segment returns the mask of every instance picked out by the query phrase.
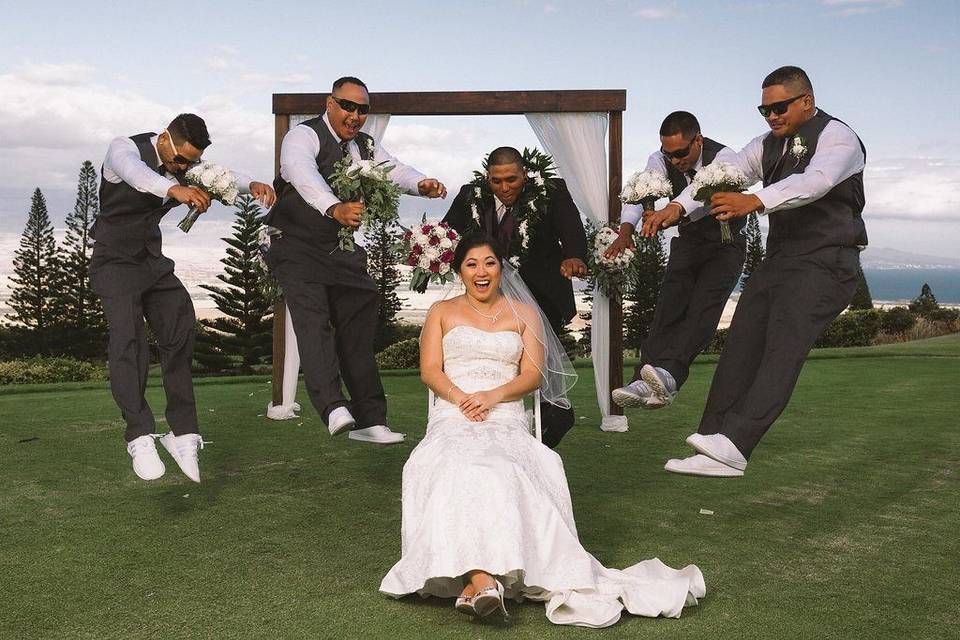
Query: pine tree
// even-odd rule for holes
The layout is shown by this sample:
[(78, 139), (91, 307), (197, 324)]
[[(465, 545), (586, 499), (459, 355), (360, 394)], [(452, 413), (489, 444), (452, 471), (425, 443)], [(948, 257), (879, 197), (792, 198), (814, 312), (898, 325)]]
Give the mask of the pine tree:
[(88, 273), (93, 243), (90, 231), (99, 212), (99, 202), (96, 170), (90, 161), (84, 161), (81, 167), (74, 210), (68, 214), (65, 220), (67, 231), (63, 246), (65, 279), (64, 302), (67, 314), (67, 322), (71, 327), (101, 331), (105, 330), (106, 324), (99, 298), (91, 291)]
[(402, 307), (401, 302), (396, 290), (401, 280), (401, 275), (397, 267), (396, 246), (402, 239), (402, 230), (396, 221), (372, 223), (364, 232), (365, 248), (367, 253), (368, 271), (376, 284), (379, 298), (376, 333), (374, 343), (375, 350), (380, 351), (394, 342), (396, 338), (396, 316)]
[(63, 256), (56, 246), (52, 225), (49, 218), (46, 202), (41, 190), (37, 188), (33, 195), (27, 222), (20, 241), (20, 248), (15, 251), (13, 260), (14, 274), (9, 278), (13, 284), (9, 286), (12, 291), (9, 303), (14, 312), (6, 317), (37, 331), (39, 344), (44, 348), (47, 342), (45, 334), (61, 325), (64, 316), (62, 300), (63, 286)]
[(224, 266), (224, 272), (216, 277), (228, 286), (199, 285), (211, 293), (217, 307), (224, 316), (210, 320), (206, 319), (201, 321), (204, 326), (218, 333), (221, 353), (240, 357), (239, 372), (250, 373), (254, 365), (260, 364), (272, 349), (272, 301), (263, 292), (256, 263), (259, 244), (259, 231), (265, 217), (259, 205), (252, 196), (246, 195), (237, 200), (232, 236), (222, 239), (228, 244), (227, 256), (220, 261)]
[(745, 228), (746, 244), (746, 256), (740, 283), (741, 291), (745, 290), (748, 281), (751, 276), (756, 270), (765, 257), (765, 249), (758, 218), (756, 213), (749, 214), (747, 223)]
[(647, 336), (652, 322), (667, 262), (667, 255), (664, 249), (662, 231), (652, 238), (644, 238), (637, 244), (638, 258), (637, 265), (631, 273), (630, 287), (624, 299), (631, 303), (625, 315), (625, 323), (626, 334), (623, 347), (635, 350), (638, 354), (642, 340)]
[(861, 266), (858, 265), (858, 284), (857, 289), (850, 303), (849, 308), (853, 310), (860, 309), (868, 310), (873, 308), (873, 303), (868, 284)]
[(909, 310), (917, 314), (923, 316), (935, 311), (940, 308), (939, 304), (928, 283), (923, 283), (920, 295), (909, 304)]

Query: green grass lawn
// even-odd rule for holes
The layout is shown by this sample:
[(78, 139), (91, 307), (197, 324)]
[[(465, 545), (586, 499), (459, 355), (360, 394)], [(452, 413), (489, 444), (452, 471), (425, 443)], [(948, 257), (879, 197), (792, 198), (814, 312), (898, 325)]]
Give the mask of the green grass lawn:
[[(656, 412), (631, 411), (629, 433), (600, 433), (590, 370), (583, 368), (572, 398), (582, 419), (561, 446), (582, 542), (607, 566), (621, 567), (655, 555), (671, 566), (697, 563), (706, 575), (707, 597), (677, 620), (625, 618), (616, 626), (600, 631), (552, 626), (544, 617), (542, 603), (512, 604), (510, 625), (473, 624), (453, 610), (452, 601), (384, 598), (376, 591), (381, 578), (399, 556), (401, 466), (425, 430), (425, 392), (416, 375), (385, 376), (392, 426), (408, 434), (406, 443), (386, 449), (329, 437), (315, 410), (306, 407), (302, 420), (273, 423), (262, 416), (270, 389), (265, 379), (199, 380), (196, 387), (204, 436), (213, 442), (201, 453), (202, 485), (189, 482), (164, 454), (168, 474), (152, 484), (135, 479), (123, 444), (121, 422), (106, 385), (85, 384), (2, 389), (0, 404), (0, 638), (657, 638), (960, 638), (957, 578), (960, 574), (960, 393), (960, 335), (906, 344), (817, 352), (807, 364), (790, 406), (757, 449), (744, 479), (718, 480), (672, 476), (661, 469), (668, 458), (689, 455), (683, 439), (696, 428), (716, 359), (708, 357), (693, 367), (690, 380), (672, 409)], [(154, 384), (147, 390), (154, 409), (162, 408), (162, 390)], [(480, 522), (475, 535), (497, 535)]]

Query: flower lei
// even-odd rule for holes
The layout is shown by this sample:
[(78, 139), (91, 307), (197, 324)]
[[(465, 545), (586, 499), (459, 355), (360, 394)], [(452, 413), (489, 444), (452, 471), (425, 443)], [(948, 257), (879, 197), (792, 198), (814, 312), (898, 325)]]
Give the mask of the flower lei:
[[(513, 209), (513, 213), (517, 221), (517, 231), (512, 240), (508, 252), (509, 260), (514, 267), (519, 268), (525, 258), (531, 242), (536, 236), (548, 206), (553, 185), (551, 179), (557, 176), (552, 157), (536, 149), (523, 148), (522, 156), (527, 179)], [(482, 163), (483, 172), (474, 171), (474, 178), (470, 183), (472, 193), (470, 209), (474, 227), (478, 230), (483, 230), (483, 223), (480, 216), (480, 208), (483, 202), (493, 202), (494, 194), (487, 181), (488, 155)]]

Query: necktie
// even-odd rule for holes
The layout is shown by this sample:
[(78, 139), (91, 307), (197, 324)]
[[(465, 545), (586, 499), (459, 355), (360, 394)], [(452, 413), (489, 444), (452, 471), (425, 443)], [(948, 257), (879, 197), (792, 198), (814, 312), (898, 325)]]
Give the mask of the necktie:
[(690, 181), (692, 182), (695, 177), (697, 173), (695, 169), (689, 169), (685, 174)]
[(507, 206), (505, 210), (503, 217), (498, 226), (496, 236), (504, 251), (509, 251), (510, 244), (516, 225), (516, 218), (514, 215), (512, 206)]
[(349, 141), (345, 140), (340, 142), (340, 146), (342, 157), (346, 157), (350, 155), (348, 148)]

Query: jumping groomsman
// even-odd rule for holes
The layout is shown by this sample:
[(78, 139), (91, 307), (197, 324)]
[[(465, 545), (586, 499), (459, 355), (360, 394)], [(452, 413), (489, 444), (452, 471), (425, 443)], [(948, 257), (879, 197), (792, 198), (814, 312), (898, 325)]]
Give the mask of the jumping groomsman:
[[(673, 218), (676, 207), (647, 215), (644, 222), (642, 235), (654, 237), (660, 229), (679, 222), (679, 235), (671, 240), (671, 248), (652, 323), (648, 335), (641, 345), (640, 360), (629, 384), (612, 392), (612, 399), (622, 407), (660, 408), (671, 404), (688, 376), (691, 363), (712, 339), (728, 297), (739, 280), (745, 256), (745, 240), (741, 232), (746, 220), (740, 217), (731, 223), (733, 242), (722, 243), (719, 221), (709, 215), (709, 207), (699, 205), (681, 218)], [(661, 148), (649, 157), (646, 170), (666, 174), (671, 183), (674, 198), (680, 195), (701, 168), (718, 159), (731, 156), (734, 152), (722, 144), (702, 135), (698, 119), (687, 111), (675, 111), (665, 118), (660, 129)], [(643, 214), (640, 205), (624, 205), (619, 237), (607, 251), (609, 257), (617, 256), (626, 247), (633, 248), (632, 235)]]
[[(344, 77), (334, 81), (324, 114), (293, 127), (283, 138), (280, 159), (280, 175), (274, 182), (279, 199), (266, 221), (282, 233), (273, 240), (266, 259), (283, 290), (294, 327), (308, 394), (332, 436), (349, 431), (351, 440), (384, 444), (402, 442), (403, 434), (393, 432), (386, 426), (386, 400), (373, 351), (378, 304), (377, 288), (367, 269), (367, 254), (359, 245), (354, 252), (338, 249), (338, 233), (342, 227), (358, 228), (364, 203), (340, 201), (329, 185), (336, 163), (348, 155), (356, 161), (372, 159), (394, 165), (390, 178), (409, 194), (433, 198), (446, 196), (445, 185), (398, 161), (368, 135), (360, 131), (370, 110), (370, 99), (366, 85), (355, 77)], [(342, 393), (341, 376), (351, 397), (349, 403)]]
[[(762, 103), (758, 108), (771, 131), (756, 138), (732, 158), (751, 180), (762, 180), (763, 188), (755, 193), (718, 193), (712, 197), (711, 209), (717, 220), (735, 220), (755, 211), (769, 218), (767, 255), (753, 275), (739, 302), (714, 376), (699, 430), (687, 439), (698, 455), (667, 461), (666, 470), (677, 473), (725, 477), (742, 475), (754, 448), (787, 405), (809, 350), (823, 330), (847, 307), (857, 287), (860, 250), (868, 243), (861, 214), (864, 206), (863, 174), (866, 150), (852, 128), (816, 107), (813, 86), (804, 70), (789, 65), (772, 71), (762, 82)], [(669, 208), (691, 210), (695, 206), (688, 187)]]
[[(172, 208), (184, 203), (203, 212), (211, 205), (208, 193), (185, 184), (185, 171), (200, 162), (202, 154), (211, 143), (204, 121), (195, 114), (179, 114), (161, 133), (150, 132), (112, 140), (101, 169), (100, 212), (91, 233), (95, 240), (90, 266), (91, 287), (100, 297), (109, 328), (108, 357), (111, 391), (126, 423), (125, 437), (135, 473), (144, 480), (158, 479), (166, 471), (154, 444), (155, 418), (144, 396), (150, 355), (143, 320), (156, 336), (167, 403), (165, 417), (171, 431), (159, 439), (189, 479), (199, 482), (198, 447), (202, 447), (192, 383), (191, 366), (196, 319), (189, 294), (174, 273), (174, 262), (161, 253), (160, 219)], [(241, 193), (251, 193), (269, 207), (275, 199), (272, 187), (235, 173)]]
[[(549, 201), (538, 228), (531, 232), (530, 244), (518, 273), (533, 295), (555, 333), (559, 334), (577, 313), (571, 278), (585, 276), (588, 270), (585, 263), (587, 247), (586, 236), (579, 212), (563, 180), (559, 178), (550, 178)], [(443, 220), (463, 235), (471, 230), (483, 232), (498, 240), (506, 253), (518, 244), (515, 240), (519, 225), (514, 212), (524, 205), (520, 200), (527, 179), (527, 169), (522, 154), (514, 147), (500, 147), (488, 154), (487, 183), (490, 190), (477, 200), (472, 184), (463, 185)], [(575, 422), (573, 408), (563, 409), (547, 402), (541, 402), (543, 443), (554, 449)], [(477, 209), (479, 225), (473, 216), (473, 206)]]

